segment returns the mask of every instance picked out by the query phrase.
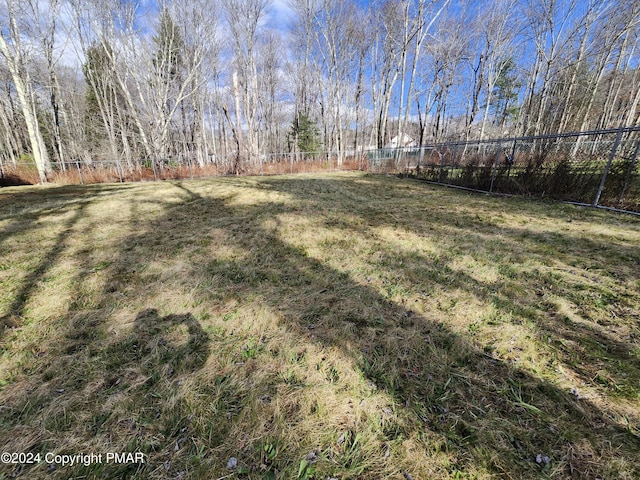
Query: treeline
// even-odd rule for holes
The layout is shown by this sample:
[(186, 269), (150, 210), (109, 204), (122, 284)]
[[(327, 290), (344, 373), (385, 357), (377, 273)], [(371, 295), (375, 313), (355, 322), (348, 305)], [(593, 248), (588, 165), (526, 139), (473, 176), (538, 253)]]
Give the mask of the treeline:
[(160, 1), (144, 8), (129, 0), (2, 0), (0, 7), (0, 166), (32, 162), (43, 182), (51, 170), (111, 161), (123, 170), (174, 163), (204, 166), (213, 163), (237, 172), (257, 162), (267, 162), (283, 153), (333, 151), (339, 163), (360, 150), (413, 141), (419, 145), (451, 139), (469, 139), (503, 135), (516, 136), (637, 125), (640, 117), (640, 2), (623, 0), (395, 0), (365, 2), (353, 0), (287, 0), (287, 9), (276, 9), (271, 0), (218, 0)]

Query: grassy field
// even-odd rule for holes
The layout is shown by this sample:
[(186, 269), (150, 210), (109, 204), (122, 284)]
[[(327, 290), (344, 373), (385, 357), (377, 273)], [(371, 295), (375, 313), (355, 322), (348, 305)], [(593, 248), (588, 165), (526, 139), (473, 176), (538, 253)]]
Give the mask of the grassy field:
[[(12, 187), (0, 190), (0, 451), (42, 454), (40, 464), (0, 464), (0, 478), (343, 479), (636, 479), (640, 477), (640, 226), (637, 218), (557, 204), (470, 194), (397, 178), (352, 173), (83, 186)], [(46, 453), (64, 455), (144, 452), (145, 463), (82, 462), (72, 466), (43, 460)]]

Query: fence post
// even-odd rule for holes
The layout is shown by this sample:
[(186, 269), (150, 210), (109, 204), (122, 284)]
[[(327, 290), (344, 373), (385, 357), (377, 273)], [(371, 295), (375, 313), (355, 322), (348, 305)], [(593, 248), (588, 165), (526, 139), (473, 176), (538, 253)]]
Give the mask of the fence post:
[(514, 139), (510, 157), (507, 161), (508, 165), (507, 176), (507, 185), (510, 186), (510, 181), (509, 183), (511, 169), (512, 167), (515, 163), (515, 155), (516, 151), (517, 139)]
[(496, 176), (499, 157), (502, 151), (501, 143), (499, 141), (494, 161), (490, 186), (489, 193), (492, 193)]
[(623, 129), (619, 129), (615, 140), (602, 176), (600, 184), (593, 203), (593, 207), (598, 206), (601, 196), (605, 186), (606, 179), (614, 158), (622, 137)]
[(618, 207), (622, 202), (622, 201), (627, 189), (632, 175), (635, 169), (636, 164), (638, 156), (640, 152), (640, 141), (638, 141), (633, 155), (631, 159), (630, 164), (625, 177), (625, 182), (621, 191), (620, 195), (618, 199)]
[(120, 162), (119, 160), (116, 160), (116, 168), (118, 175), (120, 183), (123, 183), (123, 179)]
[[(458, 159), (456, 155), (457, 147), (455, 143), (453, 144), (449, 144), (445, 153), (449, 153), (449, 163), (451, 166), (451, 171), (454, 172), (458, 171), (457, 178), (458, 184), (461, 184), (462, 180), (463, 163)], [(451, 177), (449, 177), (448, 185), (451, 185)]]
[[(444, 162), (445, 158), (443, 153), (442, 153), (439, 148), (437, 151), (440, 157), (439, 175), (438, 179), (438, 183), (442, 184), (443, 182), (443, 174)], [(446, 144), (445, 147), (446, 149)]]
[(81, 185), (84, 184), (82, 176), (82, 173), (80, 168), (79, 163), (80, 162), (76, 161), (76, 166), (78, 171), (80, 183)]

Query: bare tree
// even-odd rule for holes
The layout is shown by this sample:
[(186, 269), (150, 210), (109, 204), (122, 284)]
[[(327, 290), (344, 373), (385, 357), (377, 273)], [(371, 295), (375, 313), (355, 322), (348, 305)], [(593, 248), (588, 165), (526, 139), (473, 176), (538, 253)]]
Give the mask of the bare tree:
[(281, 52), (285, 49), (280, 37), (272, 31), (264, 35), (263, 41), (258, 46), (258, 92), (259, 115), (258, 142), (262, 147), (262, 153), (274, 153), (286, 151), (284, 136), (282, 129), (286, 128), (287, 118), (282, 118), (279, 114), (278, 103), (283, 94), (283, 85), (281, 74), (283, 64)]
[(346, 2), (335, 0), (323, 0), (321, 9), (317, 13), (315, 19), (315, 25), (318, 30), (316, 38), (316, 59), (327, 85), (325, 113), (330, 116), (324, 120), (330, 127), (332, 133), (331, 137), (333, 148), (337, 154), (338, 165), (342, 164), (346, 145), (345, 140), (345, 124), (348, 113), (347, 102), (347, 97), (353, 65), (358, 61), (354, 58), (360, 50), (353, 48), (359, 38), (359, 33), (354, 27), (356, 7), (352, 2)]
[[(132, 169), (146, 161), (161, 166), (164, 159), (203, 166), (213, 159), (240, 173), (243, 161), (257, 163), (266, 154), (290, 149), (297, 153), (301, 144), (335, 151), (341, 164), (351, 147), (355, 151), (367, 143), (384, 147), (392, 136), (419, 130), (420, 141), (500, 134), (513, 116), (518, 115), (518, 132), (531, 134), (561, 130), (608, 127), (637, 123), (640, 115), (640, 71), (639, 66), (640, 4), (622, 0), (497, 0), (490, 5), (446, 0), (381, 0), (364, 5), (354, 0), (287, 0), (293, 16), (291, 30), (270, 29), (271, 0), (194, 0), (190, 2), (163, 0), (147, 11), (135, 3), (116, 0), (4, 0), (0, 5), (3, 23), (0, 33), (0, 137), (6, 147), (0, 153), (2, 163), (14, 163), (29, 149), (45, 182), (48, 170), (81, 158), (85, 161), (112, 159), (118, 167)], [(76, 46), (77, 60), (69, 62), (67, 45)], [(313, 132), (313, 142), (294, 138)], [(521, 96), (518, 78), (527, 79)]]
[[(258, 77), (256, 53), (256, 45), (261, 34), (262, 24), (271, 3), (270, 0), (222, 0), (222, 4), (227, 25), (231, 32), (231, 40), (239, 82), (244, 122), (246, 122), (246, 136), (244, 148), (250, 163), (257, 154), (259, 149), (257, 130), (258, 126)], [(239, 121), (236, 127), (239, 134), (243, 127)]]
[[(141, 145), (146, 159), (155, 159), (154, 151), (142, 118), (141, 111), (149, 111), (149, 106), (144, 94), (146, 87), (141, 71), (149, 62), (144, 49), (140, 47), (140, 41), (136, 29), (137, 12), (134, 5), (119, 2), (115, 0), (100, 1), (94, 0), (69, 0), (71, 4), (71, 11), (74, 16), (75, 35), (78, 40), (81, 54), (85, 56), (88, 49), (100, 44), (101, 52), (105, 55), (110, 75), (110, 80), (117, 88), (118, 94), (122, 96), (115, 105), (118, 110), (126, 112), (126, 116), (135, 128), (137, 139)], [(120, 128), (127, 128), (122, 123)], [(120, 118), (126, 117), (121, 114)]]
[(480, 19), (483, 25), (481, 57), (482, 81), (481, 83), (485, 90), (483, 117), (478, 138), (483, 139), (486, 131), (493, 91), (497, 81), (506, 64), (513, 58), (514, 48), (513, 41), (518, 29), (517, 22), (513, 14), (516, 0), (501, 0), (494, 3)]
[(23, 151), (23, 146), (28, 136), (25, 130), (25, 125), (15, 101), (15, 90), (11, 75), (6, 66), (2, 65), (0, 72), (0, 119), (2, 130), (2, 142), (3, 148), (1, 152), (1, 156), (4, 162), (9, 162), (15, 166), (18, 162), (20, 156)]
[(39, 176), (41, 183), (45, 183), (47, 179), (47, 174), (51, 169), (48, 153), (39, 126), (36, 110), (36, 104), (34, 87), (29, 69), (30, 54), (23, 42), (23, 33), (19, 26), (25, 15), (25, 7), (23, 3), (12, 0), (5, 0), (0, 7), (6, 12), (3, 16), (7, 23), (0, 28), (0, 52), (5, 59), (14, 84), (28, 132), (32, 154)]
[(291, 90), (294, 95), (296, 118), (301, 113), (308, 115), (317, 98), (311, 87), (313, 75), (312, 65), (312, 48), (316, 45), (318, 32), (314, 27), (315, 18), (320, 7), (320, 0), (288, 0), (287, 3), (294, 14), (291, 27), (291, 45), (293, 62), (290, 63), (290, 70), (294, 76), (294, 83)]
[(422, 47), (425, 40), (431, 33), (432, 28), (449, 5), (449, 0), (446, 0), (440, 3), (434, 1), (428, 2), (424, 0), (419, 0), (415, 14), (409, 17), (415, 20), (406, 19), (405, 23), (406, 29), (406, 38), (408, 46), (413, 43), (413, 52), (408, 82), (408, 91), (406, 104), (404, 101), (404, 85), (407, 80), (407, 55), (411, 52), (407, 52), (401, 56), (402, 64), (402, 89), (400, 95), (400, 102), (399, 115), (402, 115), (402, 107), (404, 102), (404, 116), (399, 117), (398, 128), (398, 136), (404, 134), (405, 125), (407, 124), (411, 107), (415, 93), (416, 72), (421, 58)]
[(572, 27), (571, 21), (578, 5), (578, 0), (527, 0), (526, 12), (528, 25), (535, 52), (535, 59), (529, 71), (529, 79), (525, 101), (521, 119), (522, 131), (536, 135), (543, 130), (542, 120), (549, 100), (554, 70), (565, 53), (565, 49), (569, 47), (575, 31)]

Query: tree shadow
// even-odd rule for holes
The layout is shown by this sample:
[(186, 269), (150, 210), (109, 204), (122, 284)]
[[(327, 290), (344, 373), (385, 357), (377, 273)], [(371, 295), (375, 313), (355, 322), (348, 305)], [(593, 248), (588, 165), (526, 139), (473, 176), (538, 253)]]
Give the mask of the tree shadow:
[[(67, 247), (67, 241), (73, 230), (85, 214), (88, 207), (99, 198), (122, 190), (122, 186), (92, 186), (79, 189), (75, 187), (64, 186), (49, 188), (43, 191), (30, 189), (27, 193), (17, 189), (11, 193), (0, 193), (0, 206), (0, 218), (5, 212), (14, 217), (13, 206), (17, 204), (23, 206), (19, 216), (0, 232), (0, 245), (9, 239), (25, 235), (37, 228), (40, 222), (45, 221), (52, 214), (62, 215), (71, 214), (70, 218), (65, 220), (60, 231), (52, 241), (52, 246), (44, 253), (39, 253), (42, 248), (37, 238), (32, 239), (32, 247), (41, 257), (37, 265), (31, 269), (24, 279), (19, 282), (21, 285), (13, 296), (13, 301), (0, 318), (0, 341), (7, 329), (18, 327), (23, 323), (24, 308), (38, 287), (39, 283), (56, 264)], [(5, 245), (5, 253), (9, 258), (13, 249)], [(24, 209), (24, 203), (33, 205)]]
[[(628, 454), (640, 445), (639, 438), (589, 400), (576, 398), (571, 393), (497, 358), (476, 347), (470, 339), (449, 330), (438, 318), (438, 311), (431, 315), (420, 315), (406, 306), (393, 302), (368, 286), (355, 282), (348, 273), (336, 270), (309, 256), (304, 250), (282, 241), (275, 230), (264, 228), (258, 212), (240, 225), (227, 227), (223, 242), (240, 246), (248, 255), (240, 262), (212, 262), (205, 267), (206, 273), (218, 279), (218, 288), (232, 295), (236, 288), (257, 296), (281, 315), (284, 324), (304, 341), (318, 343), (326, 347), (338, 346), (355, 361), (365, 376), (395, 399), (397, 405), (415, 413), (416, 420), (422, 423), (414, 429), (428, 428), (450, 438), (456, 447), (468, 451), (478, 448), (490, 449), (496, 461), (490, 468), (500, 473), (500, 456), (516, 457), (526, 475), (542, 475), (542, 468), (534, 460), (540, 451), (550, 452), (562, 471), (582, 475), (577, 445), (584, 441), (597, 445), (617, 436), (616, 444)], [(495, 285), (487, 286), (462, 273), (436, 276), (436, 283), (461, 289), (484, 300), (493, 295), (505, 310), (520, 307), (514, 300), (495, 292)], [(200, 197), (199, 208), (233, 218), (241, 215), (233, 206)], [(491, 416), (505, 427), (500, 439), (488, 435), (483, 417)], [(297, 196), (296, 188), (290, 188), (293, 180), (284, 182), (283, 192)], [(302, 203), (312, 203), (316, 193), (311, 189), (308, 197), (299, 198)], [(279, 180), (267, 180), (262, 186), (279, 188)], [(331, 193), (332, 186), (328, 180), (325, 191)], [(314, 210), (308, 204), (300, 208)], [(372, 218), (364, 219), (370, 226)]]
[(145, 478), (149, 474), (148, 459), (158, 448), (158, 444), (180, 447), (189, 440), (191, 416), (187, 415), (180, 388), (183, 381), (203, 367), (209, 355), (209, 338), (192, 314), (174, 314), (161, 317), (155, 309), (147, 309), (137, 313), (131, 332), (105, 346), (101, 340), (106, 322), (93, 316), (76, 315), (66, 336), (64, 351), (57, 353), (37, 371), (33, 372), (31, 381), (3, 392), (3, 421), (10, 432), (19, 433), (23, 437), (6, 443), (5, 448), (34, 453), (77, 454), (79, 446), (65, 437), (76, 435), (80, 426), (84, 439), (82, 451), (99, 454), (116, 451), (145, 453), (145, 462), (77, 464), (74, 471), (67, 465), (44, 462), (33, 464), (5, 465), (0, 469), (12, 477), (24, 475), (34, 479), (45, 475), (68, 479), (69, 472), (88, 478)]
[[(367, 380), (368, 394), (380, 392), (392, 399), (390, 409), (380, 411), (379, 441), (390, 446), (410, 437), (436, 438), (433, 449), (454, 454), (455, 459), (441, 477), (465, 471), (468, 466), (507, 478), (535, 478), (547, 475), (550, 464), (559, 477), (594, 478), (602, 467), (592, 459), (609, 445), (617, 457), (636, 468), (635, 456), (640, 440), (608, 411), (479, 348), (470, 337), (450, 330), (443, 311), (421, 313), (355, 278), (353, 271), (334, 268), (280, 237), (277, 215), (294, 211), (306, 215), (323, 216), (317, 196), (342, 194), (333, 181), (290, 180), (271, 179), (256, 181), (250, 186), (240, 180), (236, 187), (282, 191), (295, 200), (295, 205), (267, 201), (237, 205), (233, 198), (199, 193), (191, 183), (174, 183), (186, 195), (183, 205), (165, 205), (160, 219), (140, 220), (139, 229), (116, 244), (120, 258), (108, 269), (111, 276), (139, 285), (148, 279), (140, 273), (153, 257), (188, 259), (189, 275), (186, 287), (205, 305), (254, 302), (277, 314), (279, 325), (302, 344), (339, 350)], [(23, 445), (29, 452), (62, 449), (64, 434), (80, 435), (93, 452), (115, 445), (147, 453), (149, 464), (55, 470), (55, 474), (118, 478), (211, 474), (227, 474), (223, 465), (208, 465), (199, 459), (201, 447), (220, 453), (217, 458), (237, 452), (252, 474), (258, 475), (264, 458), (254, 452), (262, 438), (249, 439), (248, 434), (261, 428), (284, 443), (286, 436), (279, 428), (297, 429), (306, 417), (320, 414), (269, 404), (279, 389), (302, 388), (289, 376), (261, 371), (260, 357), (279, 353), (243, 350), (234, 366), (216, 371), (207, 360), (225, 355), (229, 339), (241, 335), (230, 326), (224, 332), (209, 335), (191, 313), (162, 315), (153, 309), (139, 310), (132, 322), (123, 324), (124, 333), (111, 336), (113, 303), (128, 285), (103, 287), (104, 299), (92, 311), (69, 311), (63, 349), (31, 374), (34, 390), (24, 381), (0, 392), (7, 424), (3, 437), (31, 432)], [(503, 312), (524, 307), (517, 299), (462, 272), (446, 271), (443, 264), (425, 255), (423, 281), (444, 288), (457, 288), (484, 302), (495, 301)], [(370, 207), (343, 209), (335, 202), (333, 228), (354, 230), (359, 235), (371, 235), (371, 226), (398, 226), (391, 216), (387, 223)], [(318, 439), (327, 461), (349, 478), (365, 478), (368, 472), (348, 473), (355, 460), (344, 444)], [(198, 238), (215, 238), (217, 248), (231, 245), (243, 254), (237, 258), (212, 258), (184, 253)], [(412, 252), (396, 252), (393, 260), (383, 266), (390, 275), (400, 275)], [(343, 424), (353, 447), (363, 425), (350, 419)], [(317, 364), (332, 382), (340, 382), (341, 370), (333, 365)], [(160, 280), (145, 288), (150, 299), (164, 294)], [(383, 453), (363, 464), (384, 468), (385, 457)], [(17, 472), (44, 477), (46, 465)], [(286, 416), (287, 426), (276, 427), (273, 415)], [(131, 253), (131, 244), (144, 246), (144, 255)], [(505, 465), (518, 465), (518, 472), (504, 471)], [(341, 216), (358, 218), (358, 222), (338, 221)], [(204, 384), (183, 384), (198, 376)], [(355, 202), (368, 198), (349, 191)], [(373, 180), (369, 188), (387, 188)], [(76, 283), (84, 282), (83, 274), (77, 274)], [(256, 397), (255, 403), (245, 403), (251, 395)], [(256, 409), (258, 418), (245, 413)]]
[[(119, 257), (113, 262), (96, 262), (93, 258), (95, 220), (84, 220), (89, 206), (100, 197), (121, 189), (93, 185), (74, 195), (74, 189), (64, 188), (47, 190), (42, 206), (36, 207), (5, 232), (7, 239), (36, 232), (53, 246), (38, 254), (38, 266), (22, 279), (7, 313), (0, 319), (10, 328), (20, 330), (29, 302), (37, 295), (42, 295), (41, 283), (61, 262), (70, 260), (69, 243), (81, 239), (86, 243), (86, 248), (75, 248), (73, 276), (68, 282), (73, 291), (66, 306), (67, 314), (51, 322), (55, 329), (50, 337), (31, 340), (33, 350), (26, 358), (36, 358), (28, 370), (18, 375), (19, 368), (5, 371), (0, 379), (0, 412), (4, 446), (7, 450), (46, 454), (45, 452), (75, 454), (79, 446), (73, 440), (79, 429), (84, 437), (86, 449), (98, 453), (114, 451), (116, 445), (122, 450), (152, 452), (156, 444), (153, 439), (159, 436), (179, 446), (188, 440), (189, 421), (180, 390), (182, 382), (203, 367), (209, 355), (209, 338), (191, 313), (162, 315), (154, 308), (143, 309), (123, 323), (124, 331), (114, 339), (111, 323), (115, 303), (121, 300), (126, 285), (121, 281), (144, 266), (138, 257), (132, 265), (129, 250), (139, 240), (148, 241), (133, 227), (147, 224), (136, 212), (138, 203), (132, 206), (131, 233), (115, 246)], [(133, 478), (147, 475), (144, 464), (100, 465), (77, 465), (79, 475), (90, 477)], [(69, 467), (42, 462), (37, 464), (1, 465), (0, 475), (68, 478)], [(105, 281), (96, 301), (85, 298), (84, 283), (95, 283), (95, 273), (108, 270), (119, 282)], [(41, 221), (52, 211), (68, 217), (55, 235), (47, 237), (39, 231)], [(32, 201), (32, 192), (22, 194), (21, 201)], [(43, 326), (38, 330), (46, 332), (49, 327)]]
[[(396, 278), (402, 278), (406, 265), (418, 263), (422, 266), (421, 277), (434, 280), (435, 284), (461, 290), (485, 303), (492, 304), (519, 322), (533, 322), (539, 337), (546, 339), (564, 364), (574, 369), (582, 381), (611, 389), (614, 394), (635, 398), (637, 383), (640, 379), (640, 365), (637, 361), (640, 330), (628, 327), (634, 323), (629, 313), (637, 315), (637, 298), (632, 290), (619, 287), (623, 282), (632, 285), (640, 279), (640, 249), (627, 241), (603, 237), (600, 241), (568, 232), (539, 232), (525, 226), (511, 227), (481, 218), (465, 207), (455, 212), (428, 212), (428, 230), (437, 232), (444, 237), (459, 234), (460, 228), (456, 223), (465, 227), (464, 240), (470, 251), (449, 251), (436, 260), (413, 251), (395, 251), (393, 260), (385, 262), (385, 268)], [(333, 222), (331, 226), (351, 231), (360, 236), (370, 236), (372, 227), (394, 227), (423, 236), (426, 223), (413, 221), (413, 216), (399, 218), (370, 206), (344, 209), (344, 202), (336, 202), (335, 216), (361, 216), (356, 222)], [(546, 269), (534, 268), (527, 272), (504, 271), (501, 279), (491, 282), (480, 282), (461, 271), (450, 268), (451, 260), (464, 254), (513, 258), (513, 263), (537, 259)], [(301, 188), (301, 183), (291, 179), (270, 179), (263, 187), (295, 195), (309, 209), (320, 208), (322, 203), (316, 195), (345, 195), (337, 186), (341, 179), (313, 179), (313, 188)], [(545, 209), (540, 215), (565, 222), (576, 212), (555, 213), (554, 209)], [(346, 179), (342, 180), (347, 194), (356, 202), (360, 198)], [(611, 282), (604, 284), (596, 274), (604, 273)], [(551, 257), (555, 263), (547, 264)]]
[[(86, 203), (81, 203), (75, 207), (73, 215), (69, 220), (65, 222), (63, 227), (55, 239), (53, 245), (41, 259), (37, 266), (28, 273), (17, 293), (13, 295), (14, 299), (4, 315), (0, 316), (0, 341), (6, 329), (18, 327), (22, 324), (24, 311), (26, 305), (37, 288), (40, 281), (47, 273), (58, 261), (61, 254), (67, 247), (66, 240), (70, 232), (82, 217), (87, 205)], [(21, 233), (33, 228), (32, 222), (25, 221), (20, 227)]]

